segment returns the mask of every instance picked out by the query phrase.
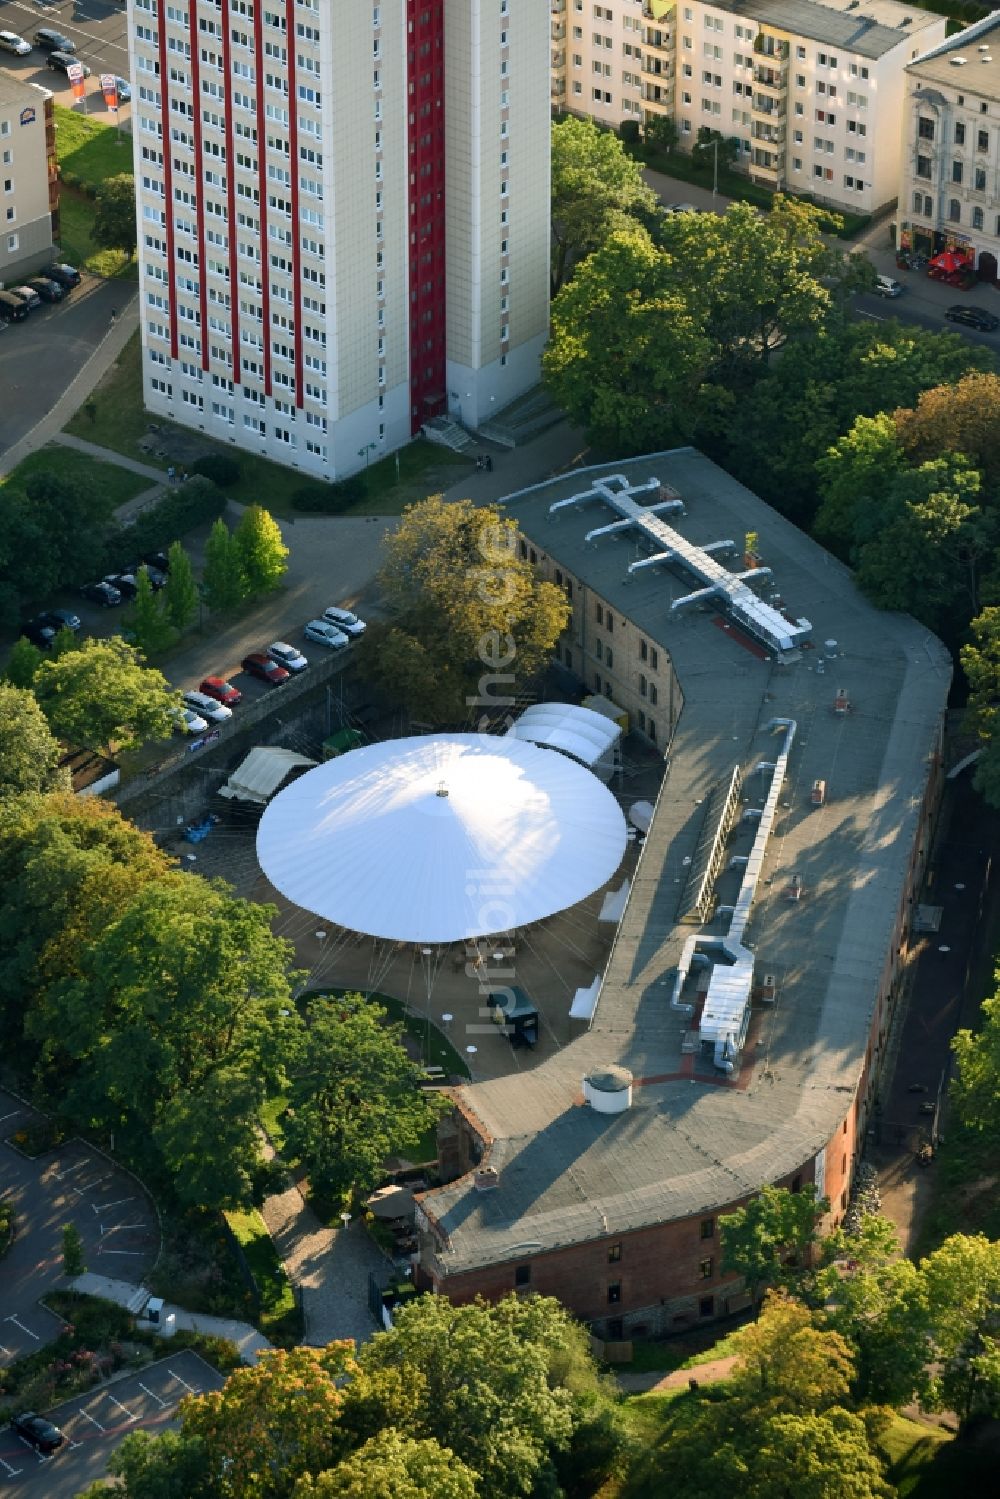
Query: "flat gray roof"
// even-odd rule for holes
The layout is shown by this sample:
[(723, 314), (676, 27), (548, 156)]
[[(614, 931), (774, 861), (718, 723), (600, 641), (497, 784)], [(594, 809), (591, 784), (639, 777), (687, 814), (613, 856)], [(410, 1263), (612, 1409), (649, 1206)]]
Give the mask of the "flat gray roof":
[[(941, 642), (909, 617), (879, 612), (860, 596), (846, 567), (704, 456), (687, 448), (568, 475), (506, 500), (507, 508), (529, 538), (670, 653), (685, 697), (655, 813), (610, 956), (592, 1028), (535, 1069), (458, 1089), (460, 1099), (493, 1139), (486, 1159), (501, 1172), (497, 1189), (478, 1193), (469, 1175), (426, 1195), (421, 1204), (445, 1241), (436, 1258), (445, 1275), (718, 1208), (798, 1169), (831, 1138), (857, 1088), (951, 678), (951, 661)], [(678, 922), (678, 906), (711, 787), (738, 764), (746, 775), (780, 745), (763, 728), (774, 717), (793, 718), (799, 728), (746, 939), (756, 952), (756, 980), (774, 973), (778, 992), (771, 1006), (756, 1005), (740, 1072), (727, 1079), (704, 1058), (681, 1052), (685, 1018), (668, 1004), (683, 941), (697, 928)], [(634, 484), (656, 477), (676, 489), (689, 508), (670, 524), (699, 544), (755, 531), (786, 609), (812, 619), (815, 648), (779, 665), (722, 629), (716, 611), (670, 611), (671, 601), (690, 591), (690, 580), (663, 566), (625, 575), (637, 547), (628, 533), (584, 545), (584, 533), (614, 516), (598, 501), (548, 514), (551, 501), (588, 489), (593, 478), (621, 472)], [(582, 1079), (592, 1066), (622, 1064), (635, 1074), (632, 1108), (618, 1116), (600, 1115), (582, 1104)], [(838, 686), (849, 690), (853, 711), (840, 717), (832, 709)], [(803, 898), (792, 902), (783, 894), (793, 873), (802, 879)], [(825, 806), (809, 803), (814, 779), (828, 783)], [(740, 876), (723, 874), (719, 898), (730, 899)], [(827, 639), (837, 641), (837, 656), (818, 668)], [(722, 933), (728, 923), (719, 919), (701, 930)]]
[(993, 13), (957, 34), (911, 63), (905, 71), (920, 81), (936, 83), (970, 96), (996, 100), (1000, 98), (1000, 16)]
[(720, 4), (719, 8), (749, 17), (761, 25), (834, 46), (855, 56), (877, 59), (913, 38), (929, 26), (942, 21), (943, 17), (897, 0), (861, 0), (858, 5), (849, 0), (766, 0), (736, 0), (731, 4)]

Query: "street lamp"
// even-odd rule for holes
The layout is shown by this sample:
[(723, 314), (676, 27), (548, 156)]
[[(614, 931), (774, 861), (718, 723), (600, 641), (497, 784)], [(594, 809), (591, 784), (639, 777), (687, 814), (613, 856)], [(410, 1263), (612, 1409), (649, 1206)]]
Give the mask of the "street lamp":
[(377, 444), (373, 441), (358, 449), (358, 456), (363, 457), (365, 462), (365, 468), (368, 469), (369, 457), (370, 453), (374, 451)]

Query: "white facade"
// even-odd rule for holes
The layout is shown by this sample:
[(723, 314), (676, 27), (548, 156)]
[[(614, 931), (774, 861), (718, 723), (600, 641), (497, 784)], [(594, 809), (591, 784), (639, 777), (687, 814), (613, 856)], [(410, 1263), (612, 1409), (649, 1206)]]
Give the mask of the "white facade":
[(1000, 13), (993, 13), (911, 64), (906, 71), (907, 95), (902, 113), (903, 141), (898, 218), (900, 244), (934, 254), (952, 248), (969, 257), (985, 279), (996, 280), (1000, 253)]
[[(424, 420), (447, 409), (451, 387), (474, 393), (461, 414), (470, 426), (535, 382), (547, 324), (547, 219), (548, 99), (542, 72), (540, 109), (525, 108), (516, 148), (503, 167), (520, 249), (510, 246), (507, 287), (500, 289), (501, 64), (517, 65), (516, 89), (529, 88), (531, 39), (544, 60), (547, 17), (527, 1), (501, 0), (237, 0), (133, 0), (129, 15), (145, 402), (151, 411), (313, 475), (334, 478), (353, 472), (409, 441)], [(477, 20), (459, 50), (443, 32), (446, 9)], [(480, 161), (456, 162), (458, 145), (471, 146), (471, 125), (480, 129)], [(491, 225), (485, 200), (496, 186), (496, 223)], [(545, 163), (545, 194), (539, 199), (539, 157)]]
[[(702, 126), (739, 141), (736, 164), (753, 178), (776, 189), (810, 194), (832, 207), (867, 215), (889, 203), (898, 191), (899, 127), (906, 64), (944, 38), (946, 19), (892, 0), (738, 0), (726, 4), (689, 0), (553, 0), (552, 95), (558, 105), (610, 125), (667, 114), (675, 120), (682, 147), (691, 148)], [(554, 39), (565, 25), (565, 43)]]
[(40, 269), (52, 259), (53, 213), (58, 207), (51, 92), (33, 84), (24, 83), (0, 68), (0, 281), (0, 287), (7, 287)]

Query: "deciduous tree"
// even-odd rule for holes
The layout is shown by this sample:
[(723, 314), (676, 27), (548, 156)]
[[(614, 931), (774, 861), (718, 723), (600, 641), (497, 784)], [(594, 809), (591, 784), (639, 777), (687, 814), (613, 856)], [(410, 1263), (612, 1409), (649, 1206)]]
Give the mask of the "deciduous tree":
[(166, 617), (177, 632), (182, 633), (194, 621), (198, 614), (199, 596), (189, 555), (180, 542), (173, 542), (168, 551), (169, 567), (166, 584), (163, 590), (163, 600)]
[(247, 584), (239, 548), (224, 521), (220, 518), (213, 525), (205, 544), (202, 588), (206, 604), (212, 612), (225, 613), (236, 609), (247, 596)]
[(976, 1415), (1000, 1417), (1000, 1360), (997, 1337), (997, 1321), (1000, 1304), (1000, 1244), (981, 1235), (952, 1235), (918, 1266), (926, 1287), (935, 1357), (932, 1400), (939, 1408), (954, 1410), (963, 1424)]
[(830, 1206), (826, 1199), (818, 1198), (814, 1186), (810, 1183), (799, 1192), (767, 1186), (745, 1206), (719, 1218), (723, 1255), (723, 1269), (741, 1274), (754, 1306), (764, 1288), (776, 1285), (781, 1279), (785, 1261), (791, 1259), (801, 1264), (806, 1261), (814, 1243), (819, 1222)]
[(16, 640), (9, 653), (4, 671), (4, 678), (15, 688), (30, 689), (33, 685), (39, 666), (44, 658), (41, 650), (23, 635)]
[(58, 769), (62, 752), (32, 694), (28, 691), (12, 685), (0, 684), (0, 800), (58, 789), (68, 789), (68, 775)]
[(556, 294), (568, 278), (574, 265), (602, 244), (611, 225), (618, 226), (630, 216), (650, 219), (657, 211), (657, 198), (642, 180), (640, 167), (625, 151), (621, 141), (613, 132), (600, 129), (592, 120), (568, 116), (552, 125), (551, 200), (552, 234), (552, 295)]
[[(187, 1437), (169, 1429), (156, 1437), (142, 1430), (127, 1435), (109, 1457), (108, 1472), (119, 1481), (110, 1492), (124, 1499), (213, 1499), (217, 1491), (213, 1487), (207, 1470), (205, 1445), (200, 1437)], [(102, 1483), (95, 1499), (106, 1499), (109, 1489)]]
[(92, 227), (92, 237), (97, 244), (105, 248), (125, 250), (131, 260), (135, 252), (137, 239), (134, 177), (129, 173), (121, 173), (105, 179), (98, 187), (96, 195), (96, 211)]
[(402, 1045), (403, 1026), (386, 1024), (386, 1011), (357, 994), (313, 999), (309, 1009), (307, 1032), (289, 1092), (289, 1114), (284, 1132), (290, 1151), (303, 1163), (314, 1189), (334, 1199), (354, 1190), (366, 1196), (379, 1182), (386, 1158), (414, 1146), (444, 1107), (438, 1096), (422, 1089), (423, 1069), (409, 1059)]
[(131, 632), (137, 647), (146, 656), (155, 655), (167, 649), (176, 638), (176, 630), (167, 613), (161, 596), (154, 591), (146, 567), (140, 567), (137, 576), (137, 590), (136, 597), (126, 616), (126, 623)]
[(97, 750), (116, 745), (121, 747), (152, 739), (169, 737), (173, 727), (172, 711), (179, 705), (179, 695), (171, 690), (161, 672), (145, 667), (142, 653), (117, 636), (105, 640), (89, 639), (79, 649), (56, 660), (42, 661), (34, 682), (34, 693), (53, 733), (71, 745)]
[[(975, 785), (991, 806), (1000, 806), (1000, 643), (1000, 608), (991, 606), (982, 610), (971, 622), (971, 641), (961, 647), (960, 658), (969, 686), (966, 721), (982, 741), (982, 753), (975, 771)], [(977, 1055), (980, 1038), (973, 1039), (967, 1031), (960, 1032), (955, 1044), (959, 1051), (960, 1075), (957, 1084), (953, 1084), (967, 1122), (981, 1124), (986, 1120), (1000, 1119), (1000, 1108), (994, 1083), (986, 1080), (1000, 1078), (1000, 1029), (997, 1025), (996, 1072), (986, 1055)], [(987, 1013), (987, 1029), (991, 1023)]]
[(233, 544), (238, 557), (249, 594), (254, 596), (272, 591), (279, 586), (287, 570), (288, 547), (284, 544), (279, 526), (270, 513), (256, 503), (246, 508), (233, 535)]
[(766, 1406), (776, 1412), (817, 1412), (846, 1401), (854, 1371), (851, 1350), (839, 1333), (818, 1328), (808, 1308), (788, 1295), (770, 1293), (765, 1300), (759, 1319), (741, 1330), (736, 1340), (737, 1359), (731, 1381), (736, 1392), (758, 1407)]
[(305, 1475), (296, 1485), (292, 1499), (477, 1499), (476, 1474), (452, 1453), (433, 1439), (416, 1439), (389, 1428), (371, 1439), (331, 1470), (314, 1478)]
[(1000, 376), (992, 372), (975, 372), (947, 385), (936, 384), (920, 393), (914, 407), (895, 411), (895, 420), (901, 446), (912, 464), (917, 465), (950, 453), (962, 454), (971, 466), (981, 471), (986, 489), (993, 495), (1000, 480)]

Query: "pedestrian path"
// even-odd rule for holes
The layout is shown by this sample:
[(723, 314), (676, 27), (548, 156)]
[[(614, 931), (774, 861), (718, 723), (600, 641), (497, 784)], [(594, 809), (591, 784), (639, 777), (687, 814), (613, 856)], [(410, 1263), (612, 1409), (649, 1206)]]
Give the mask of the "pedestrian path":
[[(223, 1338), (235, 1344), (244, 1363), (253, 1364), (259, 1352), (273, 1345), (252, 1325), (237, 1320), (190, 1312), (173, 1304), (165, 1302), (162, 1317), (173, 1316), (175, 1328)], [(100, 1298), (132, 1310), (143, 1304), (147, 1294), (143, 1288), (133, 1283), (89, 1272), (85, 1272), (69, 1281), (70, 1289), (80, 1293)]]
[(59, 432), (50, 439), (57, 444), (85, 454), (101, 461), (114, 464), (140, 476), (148, 478), (159, 485), (163, 485), (167, 481), (163, 470), (128, 457), (116, 451), (65, 432)]

